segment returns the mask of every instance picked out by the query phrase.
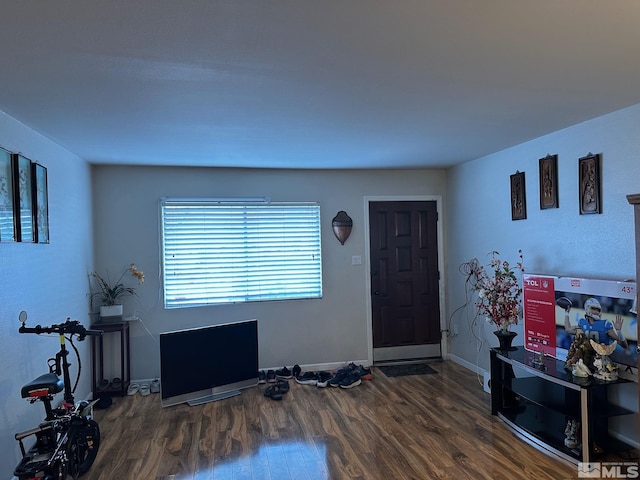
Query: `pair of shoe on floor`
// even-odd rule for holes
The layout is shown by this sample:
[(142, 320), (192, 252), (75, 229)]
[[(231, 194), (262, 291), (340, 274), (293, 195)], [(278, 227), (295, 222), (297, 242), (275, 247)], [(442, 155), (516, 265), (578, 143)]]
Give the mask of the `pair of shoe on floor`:
[(371, 380), (373, 376), (371, 369), (351, 363), (343, 368), (339, 369), (333, 374), (327, 371), (309, 372), (296, 376), (297, 383), (308, 385), (315, 385), (320, 388), (329, 386), (347, 389), (360, 385), (362, 380)]
[(370, 369), (363, 366), (350, 363), (347, 367), (337, 370), (334, 376), (328, 381), (328, 385), (332, 387), (337, 387), (347, 389), (360, 385), (362, 379), (370, 380), (374, 377)]
[(114, 390), (116, 391), (122, 389), (122, 382), (120, 378), (116, 377), (110, 382), (110, 381), (106, 379), (102, 379), (98, 384), (96, 389), (98, 392), (102, 392), (110, 390)]
[(276, 370), (260, 371), (258, 375), (259, 383), (275, 383), (280, 379), (287, 379), (295, 378), (297, 383), (305, 385), (315, 385), (320, 388), (329, 386), (347, 389), (360, 385), (362, 379), (371, 380), (373, 376), (371, 369), (354, 363), (349, 363), (346, 367), (339, 369), (333, 374), (327, 371), (309, 372), (302, 373), (301, 367), (296, 364), (290, 369), (285, 366), (281, 369)]
[(277, 401), (282, 400), (283, 395), (289, 391), (289, 384), (288, 380), (281, 379), (276, 381), (274, 385), (267, 387), (264, 392), (264, 396)]
[(139, 384), (137, 383), (131, 383), (127, 390), (127, 395), (134, 395), (139, 392), (142, 396), (146, 396), (152, 393), (159, 393), (160, 389), (159, 379), (154, 379), (150, 384), (146, 383)]
[(334, 375), (328, 371), (318, 371), (316, 372), (311, 371), (298, 375), (295, 378), (296, 382), (303, 385), (314, 385), (320, 388), (324, 388), (328, 386), (329, 380), (333, 378)]
[(276, 383), (277, 380), (281, 379), (287, 380), (293, 378), (301, 373), (301, 367), (296, 364), (290, 369), (285, 366), (281, 369), (264, 371), (265, 370), (258, 371), (258, 383), (262, 384), (267, 383)]

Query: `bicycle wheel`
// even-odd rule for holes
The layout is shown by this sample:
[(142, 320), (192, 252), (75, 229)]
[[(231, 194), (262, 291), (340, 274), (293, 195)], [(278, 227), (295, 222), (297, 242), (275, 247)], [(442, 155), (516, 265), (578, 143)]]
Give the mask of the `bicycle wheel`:
[(93, 420), (87, 420), (84, 425), (73, 427), (70, 433), (69, 440), (67, 446), (68, 474), (75, 480), (89, 470), (93, 463), (97, 455), (100, 443), (100, 432), (98, 424)]

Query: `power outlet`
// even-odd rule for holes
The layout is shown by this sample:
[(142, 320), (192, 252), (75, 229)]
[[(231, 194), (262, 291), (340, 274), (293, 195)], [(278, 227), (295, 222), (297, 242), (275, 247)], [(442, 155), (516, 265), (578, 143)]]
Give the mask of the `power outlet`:
[(362, 257), (360, 256), (352, 256), (352, 265), (361, 265), (362, 263)]

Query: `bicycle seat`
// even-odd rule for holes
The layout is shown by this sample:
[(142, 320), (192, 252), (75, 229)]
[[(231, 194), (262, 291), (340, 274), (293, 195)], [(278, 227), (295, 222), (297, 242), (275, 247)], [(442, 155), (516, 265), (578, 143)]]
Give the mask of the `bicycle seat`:
[(55, 373), (48, 373), (38, 377), (22, 387), (21, 392), (22, 398), (42, 397), (43, 396), (52, 395), (61, 392), (64, 388), (64, 383)]

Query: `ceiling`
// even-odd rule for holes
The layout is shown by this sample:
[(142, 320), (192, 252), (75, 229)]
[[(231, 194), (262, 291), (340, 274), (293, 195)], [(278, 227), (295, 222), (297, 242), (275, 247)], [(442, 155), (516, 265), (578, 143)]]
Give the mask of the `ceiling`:
[(401, 168), (446, 167), (468, 161), (640, 102), (640, 1), (620, 0), (613, 3), (599, 0), (187, 0), (21, 1), (4, 2), (0, 19), (0, 110), (92, 163), (290, 168)]

